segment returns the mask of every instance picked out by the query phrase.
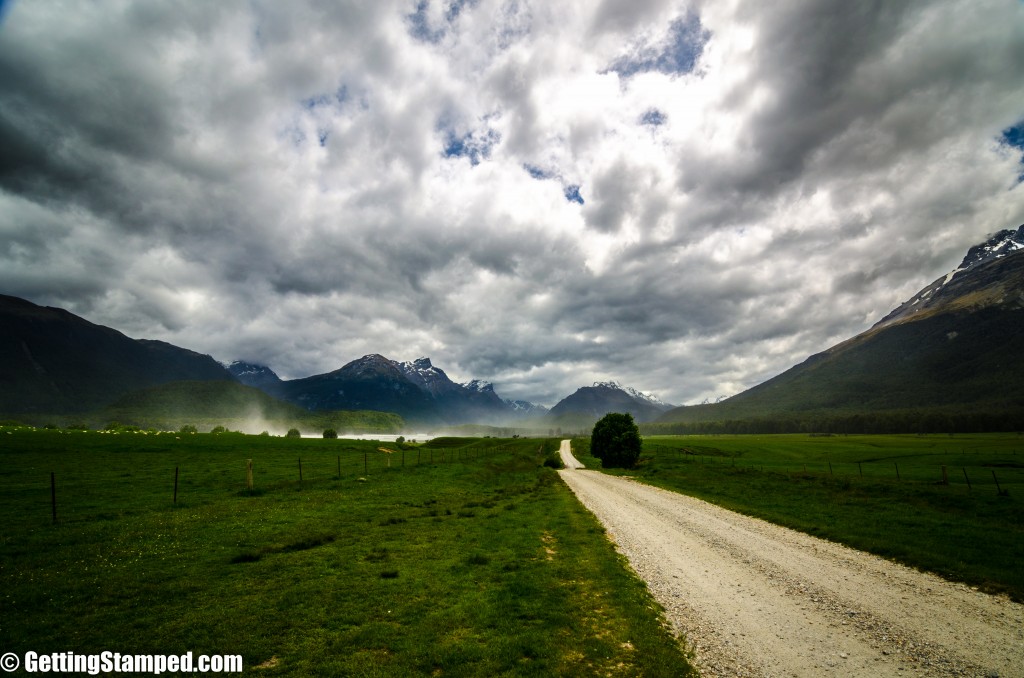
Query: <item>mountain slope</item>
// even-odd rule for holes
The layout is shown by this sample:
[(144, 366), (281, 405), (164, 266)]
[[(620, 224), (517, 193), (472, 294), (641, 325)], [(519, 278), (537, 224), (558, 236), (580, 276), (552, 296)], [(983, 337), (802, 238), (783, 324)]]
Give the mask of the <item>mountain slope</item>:
[(371, 354), (351, 362), (334, 372), (293, 380), (281, 380), (270, 368), (241, 361), (233, 362), (228, 368), (239, 381), (311, 411), (372, 409), (397, 413), (410, 422), (423, 425), (476, 423), (485, 424), (502, 424), (522, 416), (527, 404), (516, 405), (502, 400), (494, 390), (493, 384), (476, 380), (463, 384), (454, 383), (443, 370), (432, 365), (429, 358), (422, 357), (414, 361), (398, 362), (377, 354)]
[(1016, 245), (1024, 237), (1024, 227), (1015, 231), (1003, 231), (988, 242), (972, 249), (959, 268), (928, 286), (867, 331), (812, 357), (778, 376), (718, 404), (678, 408), (657, 419), (661, 423), (686, 423), (780, 417), (848, 416), (873, 412), (919, 410), (924, 417), (928, 411), (962, 419), (976, 412), (1015, 420), (1024, 403), (1024, 249)]
[(441, 413), (436, 403), (426, 391), (410, 381), (396, 363), (378, 354), (371, 354), (349, 363), (337, 370), (324, 374), (280, 382), (280, 392), (283, 399), (309, 410), (372, 410), (397, 413), (407, 421), (418, 423), (440, 419)]
[(623, 387), (614, 382), (597, 382), (593, 386), (581, 388), (552, 407), (547, 416), (552, 420), (561, 423), (569, 423), (572, 419), (585, 420), (596, 420), (610, 412), (629, 413), (639, 422), (651, 421), (672, 407), (629, 387)]
[(185, 380), (233, 380), (232, 376), (211, 357), (158, 341), (132, 339), (113, 329), (91, 323), (62, 309), (39, 306), (15, 297), (0, 295), (0, 401), (0, 411), (11, 414), (28, 413), (73, 413), (97, 409), (130, 392), (167, 382)]

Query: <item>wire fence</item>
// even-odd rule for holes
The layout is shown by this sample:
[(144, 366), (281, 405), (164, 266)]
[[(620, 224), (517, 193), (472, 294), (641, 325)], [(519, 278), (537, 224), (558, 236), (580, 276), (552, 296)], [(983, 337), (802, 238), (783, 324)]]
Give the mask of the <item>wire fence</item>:
[(354, 481), (364, 481), (384, 473), (399, 473), (429, 466), (480, 463), (512, 448), (504, 446), (461, 448), (408, 448), (389, 443), (376, 447), (345, 448), (304, 451), (293, 456), (284, 453), (260, 451), (206, 454), (194, 451), (183, 454), (150, 451), (95, 455), (82, 452), (55, 452), (32, 455), (0, 455), (0, 511), (9, 525), (13, 522), (42, 523), (105, 519), (171, 507), (196, 507), (227, 496), (257, 496), (272, 492), (314, 490)]
[(727, 468), (770, 473), (866, 480), (876, 482), (913, 483), (952, 487), (961, 486), (967, 490), (992, 491), (998, 494), (1007, 494), (1012, 486), (1024, 486), (1024, 455), (1018, 463), (1016, 452), (995, 454), (991, 452), (962, 450), (958, 453), (949, 452), (857, 461), (834, 461), (826, 457), (822, 459), (744, 459), (742, 455), (710, 454), (685, 448), (644, 443), (643, 453), (655, 460), (660, 458), (674, 463), (691, 463), (717, 468)]

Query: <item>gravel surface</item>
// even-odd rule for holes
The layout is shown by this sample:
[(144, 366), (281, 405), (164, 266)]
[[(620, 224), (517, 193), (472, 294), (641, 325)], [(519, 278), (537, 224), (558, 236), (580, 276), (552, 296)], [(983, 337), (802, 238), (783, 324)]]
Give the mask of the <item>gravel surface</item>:
[(687, 496), (583, 468), (572, 456), (568, 441), (563, 441), (561, 452), (568, 468), (559, 474), (584, 505), (599, 518), (614, 543), (665, 608), (667, 619), (695, 653), (695, 662), (703, 676), (943, 676), (1024, 677), (1024, 607), (1004, 597), (997, 597), (840, 545), (736, 513)]

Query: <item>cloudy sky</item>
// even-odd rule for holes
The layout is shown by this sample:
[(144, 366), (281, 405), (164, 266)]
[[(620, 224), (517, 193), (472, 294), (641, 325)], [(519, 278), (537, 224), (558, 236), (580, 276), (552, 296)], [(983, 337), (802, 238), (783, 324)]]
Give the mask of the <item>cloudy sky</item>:
[(1019, 0), (775, 0), (409, 0), (169, 2), (18, 0), (0, 5), (0, 292), (62, 308), (135, 337), (162, 339), (228, 361), (242, 359), (267, 364), (287, 379), (329, 371), (370, 352), (405, 361), (427, 355), (455, 380), (491, 379), (500, 395), (551, 404), (583, 385), (611, 378), (680, 405), (737, 393), (862, 330), (959, 262), (968, 247), (995, 231), (1024, 224), (1024, 3)]

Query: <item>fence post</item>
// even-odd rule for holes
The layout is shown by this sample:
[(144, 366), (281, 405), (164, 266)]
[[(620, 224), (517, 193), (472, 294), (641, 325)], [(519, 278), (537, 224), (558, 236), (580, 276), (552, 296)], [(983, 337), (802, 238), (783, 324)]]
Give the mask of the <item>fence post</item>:
[(338, 455), (337, 458), (337, 471), (338, 477), (340, 480), (341, 474), (341, 470), (340, 455)]
[(253, 466), (252, 459), (248, 459), (246, 467), (246, 479), (247, 489), (250, 493), (253, 489)]
[(179, 469), (176, 465), (175, 472), (174, 487), (173, 504), (177, 505), (176, 504), (176, 500), (178, 489), (178, 485)]
[(1003, 491), (1002, 491), (997, 478), (994, 470), (992, 470), (992, 475), (996, 485), (997, 489), (997, 494), (999, 495), (1003, 495)]
[(947, 466), (943, 464), (941, 468), (942, 472), (942, 484), (945, 485), (949, 485), (948, 481)]
[(858, 466), (859, 472), (860, 477), (863, 477), (863, 473), (861, 463), (862, 462), (858, 462)]
[(364, 475), (368, 475), (368, 454), (366, 450), (364, 448)]
[(969, 491), (972, 489), (970, 481), (968, 475), (967, 475), (965, 467), (962, 467), (962, 470), (965, 477), (965, 479), (967, 483)]
[(298, 458), (299, 485), (301, 490), (302, 480), (303, 480), (302, 473), (302, 469), (301, 458)]
[(53, 525), (57, 523), (56, 497), (55, 492), (55, 473), (51, 471), (51, 499), (52, 515), (52, 519)]

